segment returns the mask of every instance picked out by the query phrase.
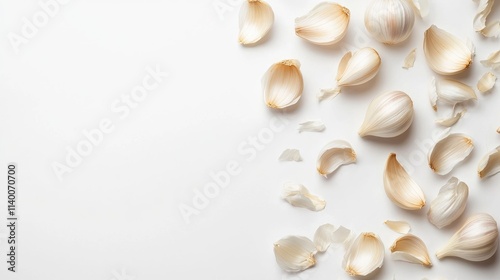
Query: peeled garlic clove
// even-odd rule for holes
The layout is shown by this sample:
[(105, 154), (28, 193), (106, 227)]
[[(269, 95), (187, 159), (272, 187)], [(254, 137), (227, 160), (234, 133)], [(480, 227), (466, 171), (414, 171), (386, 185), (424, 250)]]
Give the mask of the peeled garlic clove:
[(309, 13), (301, 17), (295, 19), (295, 31), (298, 36), (314, 44), (321, 45), (331, 45), (340, 41), (346, 34), (350, 19), (350, 10), (336, 3), (323, 2), (314, 7)]
[(314, 237), (314, 243), (318, 251), (322, 252), (326, 251), (331, 244), (341, 244), (346, 242), (351, 235), (351, 231), (342, 226), (338, 227), (338, 228), (330, 224), (324, 224), (319, 227), (316, 231)]
[(302, 271), (315, 265), (316, 261), (314, 256), (316, 253), (316, 248), (313, 242), (309, 239), (305, 237), (301, 236), (288, 236), (279, 240), (274, 244), (274, 252), (276, 260), (279, 266), (284, 270), (288, 272), (297, 272)]
[(435, 77), (432, 77), (429, 89), (429, 100), (434, 111), (437, 111), (437, 102), (438, 98), (437, 93), (437, 89)]
[(482, 158), (479, 163), (478, 168), (478, 173), (480, 178), (484, 178), (495, 175), (496, 174), (500, 171), (500, 146), (498, 146), (492, 151), (491, 151)]
[(411, 229), (411, 227), (408, 222), (402, 221), (396, 221), (386, 220), (384, 223), (392, 230), (398, 233), (405, 234), (409, 233)]
[(415, 20), (415, 16), (412, 8), (406, 0), (372, 0), (368, 5), (365, 12), (364, 21), (367, 31), (378, 41), (387, 44), (397, 44), (407, 39), (411, 35)]
[(441, 259), (445, 257), (456, 257), (471, 261), (484, 261), (490, 258), (496, 253), (498, 245), (498, 230), (497, 223), (493, 217), (488, 214), (482, 213), (471, 216), (467, 219), (465, 223), (451, 238), (445, 246), (436, 252), (437, 259)]
[(429, 165), (432, 170), (436, 173), (440, 175), (445, 175), (449, 173), (455, 166), (466, 158), (472, 151), (474, 147), (473, 142), (471, 138), (464, 134), (458, 133), (453, 133), (455, 134), (450, 134), (436, 143), (432, 149), (429, 158)]
[(477, 86), (478, 90), (482, 93), (486, 93), (487, 92), (493, 88), (496, 82), (496, 77), (493, 73), (489, 72), (487, 72), (481, 77), (477, 84)]
[(359, 131), (359, 135), (362, 137), (367, 136), (373, 136), (387, 138), (395, 137), (400, 135), (408, 129), (412, 123), (414, 110), (413, 109), (413, 103), (410, 97), (406, 93), (399, 91), (391, 91), (378, 96), (370, 103), (363, 123)]
[(272, 9), (266, 2), (259, 0), (244, 0), (240, 9), (239, 20), (239, 42), (243, 45), (251, 45), (256, 43), (263, 39), (270, 30), (274, 22), (274, 14)]
[(500, 50), (499, 50), (492, 53), (488, 56), (486, 60), (482, 60), (480, 61), (483, 66), (492, 68), (494, 70), (500, 69)]
[(320, 132), (324, 131), (326, 127), (325, 127), (324, 123), (320, 120), (316, 120), (318, 121), (310, 121), (304, 122), (299, 124), (299, 129), (298, 127), (299, 133), (306, 131), (304, 132)]
[(348, 248), (344, 256), (342, 266), (347, 273), (352, 276), (367, 276), (383, 265), (384, 257), (384, 246), (380, 238), (376, 234), (369, 232), (365, 232), (360, 234)]
[(414, 47), (414, 49), (410, 51), (410, 52), (405, 58), (403, 64), (403, 68), (405, 69), (409, 69), (413, 67), (416, 57), (416, 50)]
[(301, 97), (303, 90), (303, 78), (300, 69), (300, 65), (299, 61), (291, 59), (293, 60), (284, 60), (274, 64), (267, 70), (262, 80), (264, 94), (266, 105), (271, 108), (280, 109), (291, 106), (297, 103)]
[(428, 252), (427, 248), (425, 244), (421, 239), (414, 235), (410, 234), (405, 234), (407, 235), (402, 236), (395, 240), (393, 244), (390, 248), (392, 254), (392, 258), (395, 260), (404, 261), (412, 263), (421, 264), (425, 266), (432, 266), (432, 264)]
[(390, 200), (399, 207), (408, 210), (420, 210), (425, 204), (425, 195), (421, 189), (409, 175), (397, 160), (396, 154), (392, 153), (388, 157), (384, 174), (384, 188), (387, 195)]
[(279, 161), (293, 161), (297, 162), (302, 161), (301, 154), (300, 156), (300, 151), (296, 149), (287, 149), (283, 151), (279, 158)]
[(343, 140), (334, 140), (329, 143), (323, 147), (319, 154), (317, 161), (317, 171), (325, 177), (333, 172), (342, 165), (352, 164), (356, 162), (356, 154), (349, 143)]
[(302, 185), (298, 184), (290, 183), (285, 183), (282, 192), (282, 198), (292, 205), (296, 207), (306, 208), (312, 211), (319, 211), (324, 209), (326, 204), (325, 200), (321, 198), (310, 193), (307, 188)]
[(444, 79), (437, 82), (437, 92), (438, 100), (454, 105), (463, 102), (471, 100), (477, 100), (477, 97), (473, 88), (461, 82), (454, 80), (448, 79)]
[(469, 192), (469, 188), (465, 183), (460, 181), (456, 177), (452, 177), (440, 190), (438, 195), (431, 203), (430, 208), (427, 214), (429, 221), (437, 227), (441, 228), (451, 224), (459, 218), (463, 213), (466, 207)]
[(457, 123), (460, 119), (466, 112), (466, 111), (465, 107), (460, 107), (458, 110), (456, 105), (455, 107), (454, 105), (451, 116), (445, 117), (447, 118), (438, 119), (436, 122), (437, 124), (448, 127), (452, 126)]
[(469, 45), (465, 42), (460, 40), (455, 36), (433, 25), (424, 32), (424, 53), (428, 64), (432, 70), (439, 74), (446, 75), (451, 75), (459, 73), (469, 67), (472, 62), (473, 51)]
[(413, 7), (417, 12), (419, 14), (421, 18), (426, 17), (429, 13), (430, 7), (429, 9), (429, 4), (428, 0), (409, 0)]

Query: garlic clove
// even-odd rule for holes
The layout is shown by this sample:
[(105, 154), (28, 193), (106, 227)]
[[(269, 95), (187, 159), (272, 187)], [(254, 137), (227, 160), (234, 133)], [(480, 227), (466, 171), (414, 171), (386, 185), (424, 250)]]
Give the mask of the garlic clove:
[(430, 10), (429, 5), (429, 0), (410, 0), (410, 2), (421, 18), (426, 17), (429, 13)]
[(345, 253), (342, 266), (347, 273), (352, 276), (368, 276), (383, 265), (384, 257), (384, 246), (380, 238), (376, 234), (369, 232), (364, 232), (359, 235), (348, 248)]
[(243, 45), (252, 45), (257, 43), (265, 37), (271, 29), (274, 22), (274, 14), (272, 8), (265, 2), (261, 0), (244, 0), (241, 6), (239, 17), (239, 42)]
[(305, 237), (301, 236), (288, 236), (281, 239), (274, 243), (274, 252), (277, 264), (285, 271), (290, 272), (299, 272), (314, 266), (316, 262), (315, 257), (316, 252), (316, 248), (313, 242), (309, 239)]
[(498, 245), (498, 228), (497, 223), (493, 217), (488, 214), (483, 213), (479, 214), (476, 214), (468, 218), (465, 223), (451, 238), (446, 245), (437, 251), (436, 255), (439, 260), (445, 257), (456, 257), (475, 262), (487, 260), (496, 253)]
[(480, 61), (483, 66), (491, 68), (494, 70), (496, 70), (500, 69), (500, 50), (499, 50), (492, 53), (488, 56), (486, 60), (482, 60)]
[(465, 210), (469, 192), (468, 186), (463, 182), (452, 176), (448, 181), (440, 190), (438, 195), (431, 203), (427, 216), (430, 222), (438, 228), (442, 228), (454, 222), (462, 215)]
[(430, 267), (432, 264), (428, 252), (427, 248), (424, 242), (418, 237), (414, 235), (410, 234), (406, 234), (396, 239), (390, 248), (392, 254), (392, 258), (395, 260), (402, 261), (419, 264)]
[(323, 2), (314, 7), (309, 13), (301, 17), (295, 19), (295, 29), (296, 35), (314, 44), (321, 45), (331, 45), (340, 41), (345, 35), (347, 31), (350, 19), (350, 10), (336, 3)]
[(438, 100), (454, 105), (463, 102), (471, 100), (477, 100), (477, 97), (473, 88), (461, 82), (454, 80), (448, 79), (444, 79), (437, 82), (437, 92)]
[(481, 77), (477, 84), (477, 86), (478, 90), (482, 93), (485, 93), (491, 90), (494, 86), (496, 82), (497, 77), (491, 72), (487, 72)]
[[(450, 117), (449, 115), (448, 117), (436, 120), (436, 123), (443, 126), (448, 127), (450, 127), (457, 123), (460, 119), (466, 112), (466, 108), (462, 106), (454, 106)], [(456, 108), (459, 107), (459, 109)]]
[(347, 242), (351, 234), (351, 231), (342, 226), (338, 227), (338, 228), (330, 224), (324, 224), (319, 227), (316, 231), (314, 237), (314, 243), (318, 251), (322, 252), (326, 251), (331, 244), (341, 244)]
[(300, 65), (299, 61), (291, 59), (293, 60), (284, 60), (274, 64), (269, 68), (262, 79), (262, 83), (266, 105), (271, 108), (282, 109), (293, 105), (297, 103), (301, 97), (303, 90), (303, 77), (300, 69)]
[(468, 43), (460, 40), (455, 36), (433, 25), (424, 32), (424, 53), (428, 64), (432, 70), (439, 74), (446, 75), (451, 75), (459, 73), (469, 67), (472, 62), (473, 51)]
[(384, 173), (384, 187), (386, 194), (390, 200), (400, 208), (408, 210), (418, 210), (425, 206), (425, 196), (422, 190), (409, 175), (401, 164), (397, 161), (396, 154), (391, 153), (387, 159), (386, 166)]
[(404, 221), (396, 221), (386, 220), (384, 223), (392, 230), (398, 233), (402, 234), (406, 234), (410, 232), (411, 228), (411, 227), (408, 222)]
[(458, 133), (453, 133), (455, 134), (450, 134), (436, 143), (432, 149), (429, 158), (429, 165), (432, 170), (436, 173), (440, 175), (445, 175), (449, 173), (455, 166), (466, 158), (472, 151), (474, 147), (473, 142), (471, 138), (464, 134)]
[(493, 150), (491, 151), (483, 157), (482, 158), (479, 163), (478, 168), (478, 174), (480, 178), (484, 178), (492, 176), (500, 172), (500, 146), (498, 146)]
[(310, 121), (304, 122), (299, 124), (299, 129), (298, 127), (299, 133), (304, 132), (320, 132), (324, 131), (326, 127), (322, 121), (320, 120), (316, 120), (318, 121)]
[(300, 151), (296, 149), (287, 149), (283, 151), (279, 158), (279, 161), (293, 161), (297, 162), (302, 161), (301, 154), (300, 156)]
[(405, 69), (409, 69), (413, 67), (416, 59), (416, 50), (414, 47), (414, 49), (410, 51), (410, 53), (406, 56), (404, 60), (403, 65), (402, 67)]
[(496, 21), (489, 24), (482, 30), (481, 29), (481, 34), (486, 37), (492, 37), (496, 38), (500, 36), (500, 21)]
[(436, 82), (435, 77), (432, 77), (429, 89), (429, 100), (434, 111), (437, 111), (437, 101), (438, 99)]
[(310, 193), (307, 188), (302, 185), (288, 182), (284, 184), (282, 192), (282, 198), (293, 206), (297, 207), (306, 208), (312, 211), (319, 211), (324, 209), (326, 204), (325, 200), (321, 198)]
[(413, 10), (407, 0), (372, 0), (368, 5), (365, 12), (364, 21), (367, 31), (378, 41), (387, 44), (397, 44), (407, 39), (412, 32), (415, 20), (415, 15)]
[(320, 152), (317, 161), (317, 171), (326, 178), (330, 174), (343, 165), (351, 164), (356, 162), (356, 154), (349, 143), (343, 140), (334, 140), (325, 145)]
[(406, 131), (412, 124), (414, 111), (413, 108), (413, 102), (407, 94), (401, 91), (391, 91), (377, 96), (370, 104), (367, 110), (364, 121), (359, 131), (359, 135), (362, 137), (367, 136), (373, 136), (387, 138), (395, 137), (400, 135)]

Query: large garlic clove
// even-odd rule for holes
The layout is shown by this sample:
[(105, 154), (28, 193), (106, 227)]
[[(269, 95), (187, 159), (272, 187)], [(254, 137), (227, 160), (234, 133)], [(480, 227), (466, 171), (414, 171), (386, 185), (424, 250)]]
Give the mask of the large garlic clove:
[(496, 70), (500, 69), (500, 50), (493, 52), (488, 56), (486, 60), (482, 60), (480, 61), (483, 66), (491, 68), (494, 70)]
[(302, 271), (315, 265), (316, 261), (314, 256), (316, 253), (316, 248), (313, 242), (309, 239), (305, 237), (301, 236), (288, 236), (277, 241), (274, 245), (274, 252), (276, 261), (280, 267), (284, 270), (288, 272), (297, 272)]
[(446, 245), (437, 251), (436, 255), (439, 260), (445, 257), (456, 257), (471, 261), (484, 261), (490, 258), (496, 253), (498, 245), (498, 230), (497, 223), (493, 217), (488, 214), (483, 213), (470, 216), (465, 223), (451, 238)]
[(303, 90), (303, 77), (300, 69), (300, 65), (299, 61), (291, 59), (293, 60), (284, 60), (274, 64), (269, 68), (262, 79), (262, 83), (266, 105), (271, 108), (280, 109), (291, 106), (297, 103), (301, 97)]
[(485, 93), (491, 90), (494, 86), (496, 82), (497, 78), (492, 72), (487, 72), (481, 77), (477, 84), (477, 85), (478, 90), (482, 93)]
[(436, 88), (437, 92), (438, 100), (454, 105), (463, 102), (471, 100), (477, 100), (477, 97), (473, 88), (461, 82), (454, 80), (448, 79), (444, 79), (437, 82)]
[(478, 168), (478, 174), (480, 178), (484, 178), (495, 175), (496, 174), (500, 171), (500, 146), (498, 146), (493, 150), (491, 151), (482, 158), (479, 163)]
[(390, 248), (392, 254), (392, 258), (395, 260), (402, 261), (419, 264), (426, 266), (432, 266), (432, 264), (428, 252), (427, 248), (425, 244), (421, 239), (414, 235), (410, 234), (407, 234), (400, 237), (396, 240), (394, 242)]
[(285, 183), (282, 192), (282, 198), (292, 205), (297, 207), (306, 208), (312, 211), (319, 211), (324, 209), (326, 204), (325, 200), (321, 198), (310, 193), (307, 188), (302, 185), (293, 183)]
[(415, 15), (413, 10), (407, 0), (372, 0), (368, 5), (365, 12), (364, 21), (367, 31), (378, 41), (387, 44), (397, 44), (407, 39), (412, 32), (415, 20)]
[(414, 49), (410, 51), (410, 53), (406, 56), (404, 60), (403, 65), (402, 67), (405, 69), (409, 69), (413, 67), (416, 59), (416, 50), (414, 47)]
[(334, 140), (325, 145), (320, 152), (317, 161), (317, 171), (325, 177), (333, 172), (342, 165), (352, 164), (356, 162), (356, 154), (349, 143), (343, 140)]
[(362, 137), (367, 136), (373, 136), (387, 138), (395, 137), (400, 135), (408, 129), (412, 123), (414, 110), (413, 109), (413, 102), (407, 94), (401, 91), (392, 91), (379, 95), (370, 103), (363, 123), (359, 131), (359, 135)]
[(384, 257), (384, 246), (380, 238), (376, 234), (369, 232), (364, 232), (359, 235), (349, 247), (345, 253), (342, 266), (347, 273), (352, 276), (367, 276), (383, 265)]
[(241, 6), (239, 17), (239, 42), (243, 45), (249, 45), (256, 44), (266, 36), (270, 30), (274, 22), (274, 14), (272, 9), (266, 2), (259, 0), (244, 0)]
[(408, 210), (420, 210), (425, 204), (425, 195), (421, 189), (409, 175), (401, 164), (397, 161), (396, 154), (391, 153), (387, 159), (386, 166), (384, 173), (384, 187), (386, 194), (391, 201), (399, 207)]
[(299, 128), (298, 129), (299, 133), (304, 132), (321, 132), (325, 130), (327, 128), (321, 120), (317, 120), (315, 121), (307, 121), (299, 124)]
[(402, 234), (406, 234), (410, 232), (411, 228), (410, 224), (408, 222), (404, 221), (396, 221), (386, 220), (384, 223), (392, 230), (398, 233)]
[(349, 240), (349, 238), (351, 235), (351, 231), (343, 226), (337, 227), (333, 225), (329, 224), (322, 224), (316, 231), (314, 237), (314, 243), (318, 251), (322, 252), (326, 251), (331, 244), (340, 244), (344, 243)]
[(464, 134), (458, 133), (453, 133), (455, 134), (450, 134), (438, 141), (433, 147), (429, 156), (429, 165), (432, 170), (436, 173), (440, 175), (445, 175), (449, 173), (455, 166), (466, 158), (472, 151), (474, 147), (473, 142), (471, 138)]
[(439, 74), (446, 75), (451, 75), (459, 73), (469, 67), (472, 62), (473, 51), (468, 43), (460, 40), (455, 36), (433, 25), (424, 32), (424, 53), (428, 64), (432, 70)]
[(295, 18), (295, 31), (298, 36), (314, 44), (321, 45), (331, 45), (340, 41), (345, 35), (347, 31), (350, 19), (350, 10), (336, 3), (323, 2), (314, 7), (309, 13), (301, 17)]
[(463, 213), (466, 207), (469, 191), (468, 185), (454, 177), (452, 177), (440, 190), (436, 198), (431, 202), (429, 210), (427, 214), (429, 221), (437, 227), (441, 228), (451, 224), (459, 218)]

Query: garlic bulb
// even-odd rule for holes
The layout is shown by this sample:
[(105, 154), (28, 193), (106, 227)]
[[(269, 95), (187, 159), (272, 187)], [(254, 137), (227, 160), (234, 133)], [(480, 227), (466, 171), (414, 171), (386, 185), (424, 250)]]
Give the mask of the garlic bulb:
[(450, 79), (442, 79), (437, 82), (436, 86), (436, 90), (437, 96), (439, 101), (442, 101), (454, 105), (463, 102), (471, 100), (477, 100), (477, 97), (473, 88), (459, 81)]
[(392, 153), (388, 157), (384, 174), (384, 187), (386, 194), (391, 201), (399, 207), (408, 210), (420, 210), (425, 204), (425, 195), (421, 189), (413, 180), (397, 160), (396, 154)]
[(280, 109), (291, 106), (297, 103), (301, 97), (303, 90), (303, 78), (300, 69), (300, 65), (299, 61), (291, 59), (293, 60), (284, 60), (274, 64), (269, 68), (262, 79), (262, 83), (266, 105), (271, 108)]
[(326, 204), (325, 200), (321, 198), (310, 193), (307, 188), (300, 184), (296, 184), (288, 182), (289, 183), (285, 183), (282, 192), (282, 198), (292, 205), (298, 207), (306, 208), (312, 211), (319, 211), (324, 209)]
[(343, 226), (338, 227), (338, 228), (333, 225), (329, 224), (322, 224), (316, 231), (314, 237), (314, 243), (318, 251), (322, 252), (326, 251), (331, 244), (340, 244), (344, 243), (348, 241), (351, 235), (351, 231)]
[(497, 78), (492, 72), (487, 72), (481, 77), (477, 84), (477, 85), (478, 90), (482, 93), (485, 93), (491, 90), (494, 86), (496, 82)]
[(297, 272), (302, 271), (315, 265), (316, 261), (314, 256), (317, 252), (314, 243), (309, 239), (305, 237), (301, 236), (288, 236), (282, 239), (281, 239), (274, 244), (274, 252), (276, 260), (279, 266), (284, 270), (288, 272)]
[(337, 169), (342, 165), (352, 164), (356, 162), (356, 154), (349, 143), (343, 140), (334, 140), (325, 145), (320, 152), (317, 161), (317, 171), (325, 177), (333, 172)]
[(404, 221), (396, 221), (386, 220), (384, 223), (392, 230), (398, 233), (405, 234), (409, 233), (411, 229), (411, 227), (408, 222)]
[(378, 41), (387, 44), (397, 44), (407, 39), (411, 35), (415, 20), (415, 15), (413, 10), (407, 0), (372, 0), (367, 7), (365, 12), (364, 21), (367, 31)]
[(320, 100), (334, 97), (340, 93), (342, 87), (349, 86), (354, 86), (363, 84), (374, 78), (378, 72), (381, 64), (381, 59), (377, 51), (372, 48), (366, 47), (353, 52), (348, 52), (344, 55), (339, 63), (336, 79), (337, 83), (337, 87), (329, 89), (323, 89), (318, 96)]
[(436, 173), (440, 175), (445, 175), (449, 173), (455, 166), (466, 158), (472, 151), (474, 147), (473, 142), (471, 138), (464, 134), (458, 133), (448, 135), (437, 142), (432, 149), (428, 159), (430, 168)]
[(336, 3), (323, 2), (314, 7), (309, 13), (301, 17), (295, 19), (295, 31), (298, 36), (314, 44), (321, 45), (331, 45), (340, 41), (345, 35), (347, 31), (350, 19), (350, 10)]
[(432, 264), (428, 252), (427, 248), (425, 244), (421, 239), (414, 235), (410, 234), (407, 234), (402, 236), (395, 240), (393, 244), (390, 248), (392, 255), (392, 259), (396, 260), (419, 264), (426, 266), (432, 266)]
[(493, 150), (491, 151), (482, 158), (479, 163), (478, 168), (478, 173), (480, 178), (484, 178), (495, 175), (496, 174), (500, 171), (500, 146), (498, 146)]
[(408, 129), (412, 123), (414, 110), (413, 109), (413, 103), (410, 97), (406, 93), (399, 91), (392, 91), (379, 95), (370, 103), (363, 123), (359, 131), (359, 135), (362, 137), (367, 136), (373, 136), (387, 138), (395, 137), (400, 135)]
[(359, 235), (349, 247), (345, 253), (342, 266), (347, 273), (352, 276), (367, 276), (383, 265), (384, 257), (384, 246), (380, 238), (376, 234), (369, 232), (364, 232)]
[(424, 32), (424, 53), (428, 64), (432, 70), (439, 74), (446, 75), (451, 75), (456, 74), (464, 70), (470, 66), (472, 62), (473, 50), (472, 46), (460, 40), (453, 35), (433, 25)]
[(463, 182), (459, 181), (456, 177), (452, 177), (440, 190), (438, 195), (431, 203), (430, 208), (427, 214), (429, 221), (437, 227), (441, 228), (451, 224), (461, 216), (466, 207), (469, 191), (468, 186)]
[(451, 238), (445, 246), (436, 252), (437, 259), (441, 259), (445, 257), (456, 257), (471, 261), (483, 261), (488, 259), (496, 253), (498, 245), (498, 230), (497, 223), (493, 217), (488, 214), (482, 213), (471, 216), (467, 219), (465, 223)]
[(274, 22), (274, 14), (272, 9), (266, 2), (259, 0), (244, 0), (240, 9), (239, 20), (239, 42), (243, 45), (249, 45), (256, 44), (268, 34)]

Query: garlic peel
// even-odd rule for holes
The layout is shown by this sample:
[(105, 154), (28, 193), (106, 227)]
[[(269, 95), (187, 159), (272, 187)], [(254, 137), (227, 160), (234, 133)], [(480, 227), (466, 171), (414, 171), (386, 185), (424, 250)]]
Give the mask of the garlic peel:
[(421, 18), (426, 17), (429, 13), (430, 9), (429, 4), (429, 0), (409, 0), (413, 7), (417, 12), (420, 16)]
[(284, 60), (274, 64), (268, 69), (263, 78), (262, 83), (266, 105), (271, 108), (282, 109), (293, 105), (297, 103), (301, 97), (304, 85), (303, 84), (303, 77), (300, 68), (300, 63), (296, 60), (293, 59), (289, 60)]
[(403, 64), (403, 68), (405, 69), (409, 69), (413, 67), (416, 59), (416, 50), (414, 47), (414, 49), (410, 51), (410, 52), (405, 58)]
[(442, 139), (437, 142), (432, 149), (429, 158), (429, 165), (432, 170), (436, 173), (440, 175), (446, 175), (459, 163), (469, 156), (472, 151), (474, 147), (472, 139), (468, 136), (464, 134), (460, 133), (454, 133), (448, 135)]
[(324, 209), (326, 204), (325, 200), (315, 195), (311, 194), (305, 186), (298, 184), (287, 182), (289, 183), (285, 183), (282, 192), (282, 198), (293, 206), (304, 208), (308, 209), (312, 211), (319, 211)]
[(487, 72), (481, 77), (477, 84), (477, 85), (478, 90), (482, 93), (485, 93), (491, 90), (494, 86), (496, 82), (497, 78), (492, 72)]
[(500, 50), (493, 52), (486, 58), (488, 59), (482, 60), (480, 61), (483, 66), (491, 68), (494, 70), (496, 70), (500, 69)]
[(437, 102), (438, 98), (437, 91), (436, 81), (435, 77), (432, 77), (431, 80), (429, 90), (429, 100), (432, 107), (434, 111), (437, 111)]
[(316, 262), (315, 257), (316, 252), (316, 248), (313, 242), (309, 239), (305, 237), (301, 236), (288, 236), (277, 241), (274, 245), (274, 252), (276, 260), (278, 264), (284, 271), (291, 272), (297, 272), (302, 271), (315, 265)]
[(454, 222), (462, 215), (465, 210), (469, 193), (469, 189), (466, 184), (455, 177), (451, 177), (444, 186), (442, 186), (436, 198), (431, 202), (429, 210), (427, 214), (429, 221), (438, 228), (442, 228)]
[(269, 32), (274, 22), (274, 14), (272, 8), (266, 2), (259, 0), (244, 0), (241, 6), (239, 17), (239, 25), (240, 29), (239, 34), (239, 42), (243, 45), (250, 45), (255, 44), (262, 40)]
[(367, 31), (378, 41), (387, 44), (397, 44), (407, 39), (410, 35), (414, 26), (415, 18), (414, 12), (407, 0), (372, 0), (368, 5), (365, 12), (364, 21)]
[(394, 241), (394, 242), (390, 248), (391, 253), (394, 260), (406, 261), (407, 262), (420, 264), (426, 266), (433, 266), (429, 256), (427, 248), (424, 242), (418, 237), (414, 235), (410, 234), (405, 234)]
[(500, 146), (497, 146), (495, 149), (489, 152), (484, 156), (481, 159), (478, 166), (478, 174), (480, 178), (484, 178), (492, 176), (500, 172)]
[(386, 220), (384, 223), (392, 230), (398, 233), (402, 234), (406, 234), (410, 232), (411, 228), (411, 227), (408, 222), (402, 221), (396, 221)]
[(347, 273), (352, 276), (368, 276), (383, 265), (384, 257), (384, 245), (378, 236), (374, 233), (368, 232), (364, 232), (359, 235), (348, 248), (345, 253), (342, 266)]
[(436, 120), (436, 123), (440, 125), (448, 127), (452, 126), (457, 123), (460, 119), (466, 112), (467, 110), (466, 111), (465, 107), (459, 107), (457, 110), (457, 106), (454, 106), (450, 117), (449, 115), (448, 117)]
[(299, 129), (298, 127), (299, 133), (304, 132), (320, 132), (324, 131), (326, 127), (322, 121), (321, 120), (318, 120), (314, 121), (307, 121), (299, 124)]
[(302, 158), (300, 154), (300, 151), (296, 149), (287, 149), (283, 151), (279, 158), (279, 161), (293, 161), (297, 162), (302, 161)]
[(349, 143), (343, 140), (334, 140), (325, 145), (320, 152), (318, 157), (316, 166), (319, 173), (325, 177), (333, 172), (337, 169), (342, 165), (352, 164), (356, 162), (356, 154)]
[(315, 233), (313, 241), (318, 251), (322, 252), (326, 251), (331, 244), (341, 244), (346, 242), (351, 234), (350, 230), (342, 226), (336, 227), (330, 224), (326, 224), (319, 226)]

